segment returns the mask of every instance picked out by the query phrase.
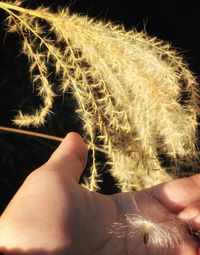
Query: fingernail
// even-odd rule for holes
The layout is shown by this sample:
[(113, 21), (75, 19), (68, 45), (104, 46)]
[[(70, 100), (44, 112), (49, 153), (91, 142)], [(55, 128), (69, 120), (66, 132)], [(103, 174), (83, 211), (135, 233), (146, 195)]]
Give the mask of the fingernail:
[(179, 213), (178, 217), (182, 219), (189, 220), (196, 218), (199, 214), (199, 210), (194, 208), (190, 209), (187, 209)]

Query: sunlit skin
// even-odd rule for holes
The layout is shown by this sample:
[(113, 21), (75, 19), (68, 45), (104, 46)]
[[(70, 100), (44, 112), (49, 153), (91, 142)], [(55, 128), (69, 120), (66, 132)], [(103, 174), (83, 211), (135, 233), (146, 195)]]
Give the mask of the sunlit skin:
[[(86, 164), (87, 158), (87, 149), (81, 137), (75, 133), (69, 133), (58, 148), (44, 165), (32, 172), (27, 178), (7, 207), (0, 219), (0, 250), (6, 254), (19, 254), (84, 255), (143, 255), (148, 254), (147, 239), (147, 234), (140, 239), (136, 236), (129, 237), (125, 236), (120, 238), (112, 230), (113, 223), (126, 223), (125, 215), (138, 213), (138, 209), (147, 217), (151, 218), (156, 215), (159, 220), (165, 221), (171, 212), (179, 217), (186, 220), (195, 231), (200, 230), (200, 175), (164, 183), (145, 191), (128, 193), (121, 193), (109, 196), (89, 191), (78, 184), (80, 176)], [(193, 241), (187, 229), (184, 234), (184, 242), (178, 246), (172, 251), (167, 251), (166, 254), (180, 255), (195, 255), (200, 254), (197, 243)], [(152, 248), (150, 254), (161, 254)]]

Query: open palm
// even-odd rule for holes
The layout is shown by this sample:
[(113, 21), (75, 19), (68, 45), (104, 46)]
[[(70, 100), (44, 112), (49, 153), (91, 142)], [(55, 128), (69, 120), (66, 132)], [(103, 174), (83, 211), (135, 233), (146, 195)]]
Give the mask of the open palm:
[[(128, 193), (121, 193), (109, 196), (99, 194), (94, 192), (90, 192), (86, 189), (78, 184), (79, 179), (87, 160), (87, 149), (81, 137), (75, 133), (69, 133), (59, 147), (53, 154), (47, 163), (31, 173), (27, 178), (6, 209), (0, 219), (0, 250), (6, 254), (50, 254), (55, 255), (129, 255), (162, 254), (163, 252), (160, 248), (166, 249), (166, 254), (187, 255), (198, 255), (198, 243), (192, 240), (187, 227), (180, 225), (181, 238), (171, 249), (165, 246), (156, 248), (156, 245), (149, 236), (153, 233), (147, 232), (137, 231), (131, 223), (131, 217), (136, 217), (164, 223), (162, 224), (168, 224), (170, 218), (174, 223), (179, 222), (177, 218), (181, 218), (190, 224), (191, 228), (196, 232), (200, 227), (199, 213), (200, 211), (200, 183), (199, 176), (177, 180), (159, 185), (145, 191)], [(173, 231), (174, 227), (172, 225), (171, 230), (173, 243)]]

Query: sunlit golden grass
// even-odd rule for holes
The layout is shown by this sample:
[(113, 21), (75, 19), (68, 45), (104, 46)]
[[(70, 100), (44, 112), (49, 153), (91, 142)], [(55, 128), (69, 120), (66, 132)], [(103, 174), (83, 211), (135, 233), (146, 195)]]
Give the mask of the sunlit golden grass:
[[(112, 174), (117, 180), (122, 191), (145, 188), (176, 177), (191, 174), (198, 170), (197, 139), (197, 117), (200, 113), (199, 106), (199, 93), (196, 79), (182, 59), (169, 44), (156, 38), (152, 38), (142, 32), (126, 31), (122, 26), (118, 26), (75, 14), (70, 14), (68, 9), (63, 8), (54, 14), (50, 9), (41, 7), (35, 10), (27, 9), (20, 7), (20, 0), (12, 3), (0, 2), (0, 8), (6, 11), (8, 15), (7, 22), (9, 32), (17, 32), (22, 40), (22, 52), (27, 55), (30, 63), (30, 73), (34, 86), (43, 100), (43, 104), (32, 114), (25, 114), (20, 111), (13, 122), (20, 127), (45, 125), (45, 119), (53, 110), (54, 97), (58, 94), (62, 94), (71, 90), (77, 103), (77, 112), (82, 120), (86, 143), (90, 145), (93, 161), (90, 178), (86, 184), (90, 190), (96, 190), (98, 186), (98, 172), (96, 158), (97, 147), (106, 154), (108, 160), (106, 163)], [(167, 159), (168, 165), (164, 164)]]

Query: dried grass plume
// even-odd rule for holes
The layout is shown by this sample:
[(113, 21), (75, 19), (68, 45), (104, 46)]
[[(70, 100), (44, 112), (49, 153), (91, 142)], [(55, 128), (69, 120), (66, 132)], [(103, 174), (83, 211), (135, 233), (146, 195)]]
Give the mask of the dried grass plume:
[[(192, 175), (198, 159), (196, 147), (197, 116), (199, 115), (199, 101), (198, 86), (195, 78), (182, 59), (167, 43), (155, 38), (151, 38), (142, 32), (126, 31), (122, 26), (118, 26), (75, 14), (70, 14), (69, 10), (63, 8), (54, 13), (50, 9), (41, 7), (35, 10), (28, 9), (20, 7), (21, 2), (0, 2), (0, 8), (8, 13), (7, 23), (9, 32), (17, 32), (22, 40), (22, 52), (27, 55), (30, 62), (30, 73), (34, 84), (44, 103), (32, 114), (25, 114), (20, 111), (13, 122), (19, 126), (38, 126), (44, 124), (46, 116), (51, 113), (56, 89), (61, 94), (71, 90), (77, 103), (77, 110), (82, 121), (85, 132), (85, 139), (89, 143), (92, 150), (93, 163), (89, 180), (87, 184), (90, 190), (96, 190), (98, 186), (98, 172), (96, 158), (96, 147), (101, 147), (108, 159), (107, 163), (113, 176), (117, 179), (122, 191), (145, 188), (176, 177), (178, 175), (183, 177), (190, 168)], [(60, 83), (54, 85), (54, 79)], [(168, 165), (164, 164), (167, 158)]]

